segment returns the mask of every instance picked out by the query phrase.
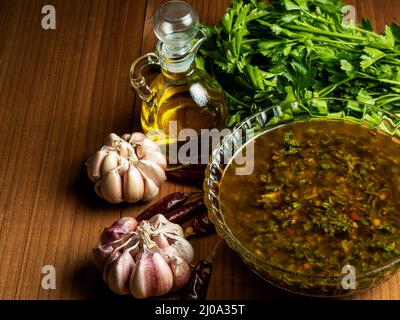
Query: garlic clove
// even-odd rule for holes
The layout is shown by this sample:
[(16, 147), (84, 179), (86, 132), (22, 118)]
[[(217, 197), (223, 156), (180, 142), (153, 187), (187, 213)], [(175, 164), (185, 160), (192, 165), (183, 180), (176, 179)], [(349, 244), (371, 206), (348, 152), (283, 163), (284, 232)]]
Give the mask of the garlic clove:
[(144, 182), (141, 174), (137, 168), (133, 165), (130, 165), (128, 170), (124, 176), (123, 180), (124, 186), (123, 184), (124, 197), (127, 202), (133, 203), (137, 202), (141, 200), (144, 194)]
[(120, 157), (119, 162), (118, 171), (121, 177), (123, 177), (125, 175), (129, 168), (129, 161), (126, 159), (122, 157)]
[(158, 194), (159, 192), (159, 188), (155, 182), (144, 174), (141, 170), (139, 170), (142, 176), (143, 181), (144, 185), (144, 191), (142, 199), (142, 201), (146, 202), (150, 201), (155, 198)]
[(94, 190), (98, 197), (99, 196), (101, 198), (103, 198), (103, 195), (102, 195), (100, 187), (101, 187), (102, 180), (101, 180), (97, 182), (94, 187)]
[(136, 143), (135, 146), (136, 153), (140, 160), (141, 159), (148, 153), (151, 152), (160, 152), (161, 149), (160, 148), (154, 141), (146, 137), (146, 138), (141, 141)]
[(125, 141), (121, 139), (121, 141), (119, 147), (119, 151), (120, 155), (126, 158), (128, 158), (135, 154), (135, 152), (133, 148), (130, 144)]
[(183, 258), (179, 256), (177, 256), (169, 263), (173, 276), (173, 286), (171, 290), (173, 292), (177, 291), (181, 289), (187, 284), (189, 280), (191, 275), (191, 271), (189, 263)]
[(110, 133), (110, 134), (106, 136), (105, 141), (105, 145), (108, 146), (115, 148), (116, 147), (118, 143), (121, 139), (118, 135), (114, 133)]
[(119, 157), (118, 153), (114, 151), (110, 151), (106, 157), (104, 159), (101, 172), (102, 172), (102, 176), (105, 176), (114, 169), (119, 166)]
[(102, 244), (92, 249), (91, 260), (97, 269), (102, 270), (103, 270), (105, 264), (110, 256), (114, 250), (113, 246), (109, 244), (102, 245)]
[(167, 263), (169, 264), (176, 256), (180, 256), (179, 255), (178, 251), (172, 246), (170, 245), (164, 248), (159, 250), (159, 252)]
[(135, 262), (132, 256), (128, 250), (125, 250), (118, 258), (113, 261), (108, 273), (107, 278), (107, 282), (110, 288), (113, 292), (121, 295), (125, 295), (130, 293), (129, 288), (129, 282), (132, 271), (135, 265)]
[(166, 294), (173, 288), (173, 275), (170, 267), (158, 252), (152, 253), (146, 252), (141, 257), (135, 266), (130, 279), (129, 284), (130, 291), (133, 296), (137, 298), (142, 299), (152, 296), (161, 296)]
[(147, 152), (142, 159), (143, 160), (151, 161), (152, 162), (158, 165), (164, 170), (166, 170), (167, 166), (167, 162), (166, 158), (163, 153), (162, 153), (158, 151), (149, 151), (151, 152)]
[(185, 258), (189, 264), (193, 259), (194, 255), (194, 251), (192, 246), (190, 243), (190, 242), (183, 238), (179, 237), (178, 236), (175, 240), (175, 241), (171, 246), (175, 248), (180, 256)]
[(103, 162), (108, 153), (108, 152), (104, 150), (100, 150), (90, 157), (86, 163), (87, 169), (87, 173), (89, 178), (92, 182), (96, 182), (100, 180), (102, 176), (102, 170), (101, 172)]
[(129, 142), (129, 139), (131, 135), (129, 134), (124, 134), (122, 135), (122, 139), (123, 139), (128, 142)]
[(122, 182), (121, 176), (120, 175), (118, 171), (114, 169), (107, 174), (101, 182), (100, 185), (100, 191), (103, 198), (109, 202), (114, 203), (119, 203), (123, 201)]
[(131, 157), (131, 155), (135, 153), (133, 146), (126, 141), (122, 138), (114, 133), (111, 133), (106, 137), (105, 142), (105, 146), (111, 147), (117, 150), (118, 150), (119, 155), (125, 158), (127, 158)]
[(104, 266), (103, 273), (103, 279), (107, 284), (108, 278), (108, 274), (113, 263), (116, 259), (118, 259), (121, 254), (119, 251), (115, 250), (109, 257), (106, 262)]
[(103, 232), (101, 233), (100, 240), (102, 244), (106, 244), (121, 239), (121, 238), (130, 234), (135, 230), (138, 224), (137, 220), (135, 218), (131, 217), (125, 217), (121, 218), (115, 222), (109, 227), (104, 228)]
[(167, 239), (163, 233), (158, 233), (154, 235), (153, 234), (152, 239), (155, 243), (156, 241), (157, 246), (161, 249), (162, 249), (166, 248), (170, 246), (170, 244)]
[(166, 179), (166, 176), (164, 170), (158, 165), (150, 161), (144, 160), (140, 160), (142, 161), (137, 161), (135, 164), (138, 169), (157, 184), (157, 186), (161, 185)]
[(136, 132), (131, 134), (126, 134), (122, 136), (122, 138), (132, 145), (136, 145), (137, 143), (141, 143), (143, 140), (147, 138), (145, 134), (140, 132)]

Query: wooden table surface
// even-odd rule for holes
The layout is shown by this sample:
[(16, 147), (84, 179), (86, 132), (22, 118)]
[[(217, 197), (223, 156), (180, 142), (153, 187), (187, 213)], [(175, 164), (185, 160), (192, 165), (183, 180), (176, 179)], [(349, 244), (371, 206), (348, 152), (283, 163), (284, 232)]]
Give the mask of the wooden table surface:
[[(110, 205), (96, 197), (86, 176), (84, 162), (101, 144), (109, 132), (124, 133), (137, 129), (139, 102), (131, 91), (128, 76), (129, 67), (134, 58), (153, 50), (155, 41), (152, 31), (152, 17), (155, 9), (163, 1), (155, 0), (0, 0), (0, 248), (0, 299), (51, 299), (120, 298), (110, 292), (98, 273), (90, 263), (89, 255), (103, 227), (109, 225), (121, 216), (134, 216), (144, 209), (142, 205)], [(254, 299), (285, 298), (289, 295), (262, 282), (246, 268), (237, 255), (223, 245), (218, 250), (208, 294), (209, 299)], [(396, 0), (354, 0), (348, 2), (357, 8), (358, 17), (369, 16), (378, 30), (383, 30), (384, 24), (400, 18), (400, 2)], [(190, 0), (203, 23), (217, 23), (230, 0)], [(400, 299), (400, 274), (378, 288), (353, 297), (360, 299)], [(41, 8), (49, 3), (56, 8), (56, 30), (44, 30), (41, 26)], [(206, 256), (217, 240), (216, 235), (193, 240), (197, 259)], [(44, 290), (41, 286), (43, 265), (54, 265), (56, 270), (56, 290)], [(190, 189), (181, 185), (166, 183), (162, 188), (160, 197), (174, 191)]]

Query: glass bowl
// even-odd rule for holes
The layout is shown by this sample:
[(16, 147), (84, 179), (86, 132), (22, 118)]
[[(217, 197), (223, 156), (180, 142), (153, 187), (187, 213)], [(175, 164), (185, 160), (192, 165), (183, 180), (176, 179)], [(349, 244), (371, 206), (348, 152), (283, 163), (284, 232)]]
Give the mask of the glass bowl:
[(250, 140), (277, 127), (296, 122), (308, 120), (335, 120), (348, 122), (385, 132), (398, 141), (400, 134), (400, 117), (368, 104), (340, 99), (330, 98), (314, 98), (316, 99), (303, 100), (293, 103), (287, 103), (269, 108), (257, 114), (246, 119), (234, 129), (232, 133), (223, 140), (221, 145), (213, 153), (206, 171), (206, 177), (204, 182), (205, 200), (209, 216), (216, 228), (218, 235), (226, 241), (230, 248), (237, 252), (248, 267), (266, 281), (276, 286), (294, 293), (311, 296), (324, 297), (344, 296), (357, 293), (379, 285), (396, 273), (400, 266), (400, 258), (380, 268), (363, 274), (356, 274), (356, 289), (346, 289), (342, 284), (343, 276), (306, 275), (291, 272), (270, 264), (260, 259), (247, 249), (232, 233), (224, 218), (219, 199), (220, 186), (225, 170), (236, 152)]

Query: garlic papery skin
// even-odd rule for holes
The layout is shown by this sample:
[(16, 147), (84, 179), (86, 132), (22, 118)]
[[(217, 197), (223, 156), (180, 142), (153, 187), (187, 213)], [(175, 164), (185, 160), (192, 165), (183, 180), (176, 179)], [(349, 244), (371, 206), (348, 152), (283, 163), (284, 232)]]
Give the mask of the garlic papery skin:
[(147, 138), (145, 134), (140, 132), (134, 132), (136, 133), (129, 134), (125, 134), (121, 137), (130, 144), (134, 146), (135, 146), (140, 143)]
[(139, 224), (135, 218), (125, 217), (118, 220), (109, 227), (105, 228), (100, 236), (102, 244), (93, 250), (95, 254), (93, 260), (96, 266), (103, 267), (103, 279), (115, 293), (123, 295), (129, 293), (137, 298), (142, 299), (152, 296), (161, 296), (173, 291), (183, 288), (190, 278), (190, 262), (193, 257), (193, 249), (188, 241), (183, 238), (183, 231), (180, 226), (169, 221), (161, 213), (148, 220), (143, 220)]
[(120, 137), (116, 134), (114, 133), (110, 133), (105, 139), (105, 146), (110, 146), (108, 147), (116, 148), (121, 142), (122, 141), (126, 141)]
[(150, 161), (158, 165), (164, 170), (167, 168), (167, 162), (165, 156), (160, 152), (147, 152), (146, 155), (140, 160), (145, 160)]
[(157, 186), (161, 185), (166, 179), (166, 176), (164, 170), (158, 165), (150, 161), (144, 160), (139, 161), (135, 162), (135, 166), (147, 177), (149, 178), (156, 183)]
[(90, 157), (86, 163), (87, 169), (87, 173), (89, 178), (92, 182), (96, 182), (100, 180), (102, 176), (102, 168), (103, 162), (105, 158), (108, 154), (108, 152), (104, 150), (99, 150), (99, 151), (95, 153), (92, 157)]
[(164, 171), (167, 167), (167, 163), (165, 155), (161, 151), (160, 147), (152, 140), (148, 138), (142, 133), (134, 133), (132, 134), (127, 134), (123, 135), (123, 139), (124, 139), (134, 147), (136, 152), (137, 157), (141, 160), (147, 160), (158, 164)]
[(110, 151), (104, 159), (103, 161), (102, 168), (102, 176), (104, 176), (117, 167), (118, 167), (119, 163), (119, 157), (118, 153), (114, 151)]
[(158, 194), (159, 192), (159, 188), (155, 182), (148, 177), (140, 170), (139, 170), (143, 179), (144, 187), (144, 191), (142, 199), (142, 201), (146, 202), (150, 201), (155, 198)]
[(173, 274), (171, 269), (167, 263), (159, 253), (148, 252), (144, 252), (135, 266), (130, 279), (129, 284), (130, 292), (135, 298), (142, 299), (152, 296), (161, 296), (170, 292), (173, 286)]
[(130, 162), (124, 158), (120, 158), (120, 164), (118, 168), (118, 171), (120, 175), (122, 178), (124, 177), (126, 172), (129, 170), (130, 166)]
[(125, 158), (130, 158), (135, 152), (131, 144), (130, 144), (125, 140), (117, 135), (113, 133), (111, 133), (106, 137), (105, 142), (105, 146), (108, 146), (117, 150), (120, 156), (124, 157)]
[(145, 157), (147, 153), (152, 152), (160, 152), (160, 148), (155, 142), (148, 138), (146, 138), (141, 141), (141, 142), (136, 143), (136, 148), (138, 157), (141, 159)]
[(105, 244), (113, 242), (129, 235), (135, 230), (138, 224), (137, 220), (135, 218), (131, 217), (124, 217), (122, 218), (121, 218), (115, 222), (109, 227), (104, 228), (103, 232), (101, 233), (100, 240), (102, 244)]
[(170, 236), (171, 237), (175, 237), (184, 238), (184, 233), (182, 228), (179, 224), (172, 223), (161, 214), (157, 214), (147, 221), (151, 224), (150, 225), (152, 230), (157, 232), (158, 233), (163, 233)]
[(103, 279), (107, 284), (108, 280), (108, 275), (111, 267), (113, 263), (116, 259), (118, 259), (121, 254), (118, 250), (115, 249), (111, 255), (108, 258), (104, 266), (103, 273)]
[(157, 245), (160, 249), (164, 249), (170, 246), (170, 244), (167, 239), (165, 235), (162, 233), (158, 233), (152, 237), (152, 239)]
[(136, 133), (125, 135), (124, 136), (128, 141), (113, 133), (108, 135), (105, 141), (105, 145), (86, 162), (87, 168), (87, 173), (90, 180), (95, 183), (95, 191), (98, 196), (112, 203), (128, 202), (133, 203), (140, 201), (149, 201), (158, 195), (160, 186), (166, 179), (165, 171), (167, 162), (158, 145), (141, 133)]
[(194, 251), (192, 246), (190, 243), (190, 242), (183, 238), (177, 237), (176, 237), (174, 241), (171, 245), (173, 247), (177, 250), (178, 254), (179, 255), (186, 258), (186, 259), (189, 263), (193, 260), (194, 256)]
[(114, 251), (114, 247), (110, 244), (101, 244), (92, 249), (91, 260), (92, 262), (98, 270), (103, 270), (104, 267), (109, 257), (112, 253)]

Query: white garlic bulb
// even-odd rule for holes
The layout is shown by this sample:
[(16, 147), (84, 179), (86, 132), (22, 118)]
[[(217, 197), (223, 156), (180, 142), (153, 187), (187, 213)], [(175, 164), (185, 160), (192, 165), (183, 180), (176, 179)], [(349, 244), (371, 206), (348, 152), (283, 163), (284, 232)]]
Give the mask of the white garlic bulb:
[(88, 178), (95, 183), (95, 191), (99, 196), (112, 203), (119, 203), (124, 201), (132, 203), (140, 201), (149, 201), (158, 195), (160, 186), (166, 179), (165, 170), (167, 166), (166, 158), (162, 153), (158, 145), (142, 133), (125, 134), (123, 139), (116, 134), (112, 133), (106, 137), (105, 145), (86, 162)]

